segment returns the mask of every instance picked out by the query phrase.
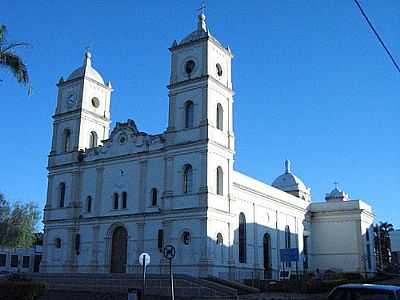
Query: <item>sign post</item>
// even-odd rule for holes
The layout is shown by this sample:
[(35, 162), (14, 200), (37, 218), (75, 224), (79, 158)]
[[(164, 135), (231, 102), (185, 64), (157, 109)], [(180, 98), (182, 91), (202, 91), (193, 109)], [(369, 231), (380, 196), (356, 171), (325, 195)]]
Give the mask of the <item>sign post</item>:
[(146, 283), (145, 285), (146, 273), (146, 268), (150, 263), (150, 256), (149, 254), (144, 252), (139, 257), (139, 263), (143, 268), (143, 282), (142, 299), (144, 300), (145, 298), (145, 291)]
[(280, 260), (283, 265), (283, 269), (282, 276), (279, 276), (285, 279), (290, 279), (290, 270), (286, 272), (285, 269), (285, 263), (289, 263), (294, 262), (296, 263), (296, 275), (298, 280), (298, 267), (299, 253), (298, 248), (287, 248), (285, 249), (280, 249)]
[(171, 245), (168, 245), (164, 247), (163, 253), (165, 258), (169, 260), (169, 267), (170, 277), (171, 295), (171, 299), (174, 300), (174, 284), (173, 280), (172, 263), (172, 259), (175, 257), (176, 251), (175, 247)]

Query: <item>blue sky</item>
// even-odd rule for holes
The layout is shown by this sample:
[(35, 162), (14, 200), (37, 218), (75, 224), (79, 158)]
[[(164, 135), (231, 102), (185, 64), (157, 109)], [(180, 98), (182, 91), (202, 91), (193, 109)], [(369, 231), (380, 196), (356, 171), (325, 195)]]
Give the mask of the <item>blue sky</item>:
[[(233, 64), (233, 81), (235, 90), (234, 123), (237, 150), (235, 169), (269, 183), (282, 172), (284, 158), (291, 158), (294, 171), (312, 189), (313, 201), (323, 201), (324, 194), (332, 189), (335, 181), (353, 198), (362, 199), (373, 205), (378, 220), (390, 221), (400, 228), (400, 162), (399, 111), (400, 77), (366, 24), (352, 0), (324, 0), (290, 1), (286, 0), (210, 1), (206, 3), (207, 23), (213, 35), (225, 45), (229, 45), (235, 56)], [(170, 58), (168, 48), (174, 39), (181, 39), (196, 27), (196, 10), (200, 5), (200, 1), (76, 1), (30, 1), (2, 0), (0, 22), (8, 26), (10, 41), (27, 41), (33, 47), (19, 52), (28, 64), (33, 86), (33, 95), (29, 98), (25, 88), (16, 84), (9, 74), (0, 68), (0, 97), (1, 103), (0, 134), (0, 189), (10, 200), (35, 201), (43, 208), (47, 189), (46, 167), (51, 138), (51, 117), (55, 108), (57, 88), (55, 84), (61, 76), (65, 77), (82, 63), (84, 48), (90, 46), (93, 56), (93, 64), (106, 80), (110, 80), (115, 90), (112, 96), (112, 121), (123, 121), (130, 118), (135, 120), (140, 130), (156, 134), (166, 129), (168, 104), (167, 89)], [(394, 55), (400, 61), (400, 2), (396, 0), (362, 0), (361, 3)]]

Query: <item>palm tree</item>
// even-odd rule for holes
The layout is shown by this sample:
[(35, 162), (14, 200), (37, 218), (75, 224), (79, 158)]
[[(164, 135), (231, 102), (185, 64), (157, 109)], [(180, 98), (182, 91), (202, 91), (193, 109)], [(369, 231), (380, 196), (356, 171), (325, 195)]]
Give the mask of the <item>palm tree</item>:
[(374, 227), (376, 251), (378, 255), (377, 260), (380, 267), (386, 270), (390, 264), (391, 256), (391, 244), (389, 232), (395, 231), (393, 225), (387, 222), (381, 222)]
[(29, 46), (29, 44), (25, 43), (8, 43), (6, 39), (7, 29), (5, 25), (0, 25), (0, 66), (5, 68), (9, 70), (16, 78), (18, 82), (24, 85), (28, 85), (30, 90), (29, 81), (29, 77), (27, 68), (25, 64), (19, 56), (14, 52), (17, 48)]

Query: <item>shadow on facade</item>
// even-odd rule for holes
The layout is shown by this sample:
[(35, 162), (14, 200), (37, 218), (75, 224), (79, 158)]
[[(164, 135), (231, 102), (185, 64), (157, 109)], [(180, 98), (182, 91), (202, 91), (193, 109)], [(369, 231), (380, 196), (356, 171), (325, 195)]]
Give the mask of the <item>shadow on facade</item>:
[[(241, 223), (237, 229), (235, 229), (230, 237), (216, 230), (215, 236), (207, 238), (206, 242), (199, 237), (193, 236), (187, 246), (182, 237), (170, 243), (176, 248), (176, 257), (173, 261), (174, 274), (188, 274), (203, 277), (213, 276), (224, 279), (231, 280), (256, 279), (279, 279), (279, 270), (286, 270), (296, 274), (296, 268), (300, 275), (308, 266), (307, 250), (304, 254), (303, 247), (303, 235), (300, 236), (296, 233), (297, 229), (286, 226), (286, 230), (281, 230), (253, 223)], [(299, 248), (299, 261), (297, 263), (280, 263), (280, 249), (286, 248)], [(165, 259), (159, 265), (152, 263), (148, 268), (148, 272), (152, 274), (168, 274), (169, 270)], [(134, 273), (140, 272), (140, 267), (130, 271)], [(207, 244), (203, 247), (197, 247), (205, 244)]]

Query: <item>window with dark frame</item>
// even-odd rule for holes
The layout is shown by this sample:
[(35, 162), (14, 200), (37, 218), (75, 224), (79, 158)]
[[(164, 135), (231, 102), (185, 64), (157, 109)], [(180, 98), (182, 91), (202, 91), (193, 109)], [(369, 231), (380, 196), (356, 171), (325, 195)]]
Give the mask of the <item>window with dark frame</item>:
[(59, 207), (62, 208), (65, 206), (65, 200), (66, 190), (66, 186), (64, 182), (61, 182), (59, 185)]
[(96, 132), (92, 131), (90, 134), (89, 141), (89, 148), (92, 148), (97, 147), (98, 141), (98, 137)]
[(153, 188), (151, 194), (151, 204), (153, 207), (157, 206), (158, 197), (158, 193), (156, 188)]
[(194, 123), (194, 105), (192, 101), (187, 101), (185, 104), (185, 128), (192, 128)]
[(219, 245), (223, 245), (223, 237), (221, 233), (218, 233), (217, 235), (217, 239), (216, 244)]
[(63, 152), (69, 152), (70, 150), (71, 131), (69, 129), (65, 129), (63, 135)]
[(80, 246), (81, 238), (80, 234), (76, 234), (75, 237), (75, 249), (76, 255), (79, 255), (80, 253)]
[(7, 256), (6, 254), (0, 254), (0, 267), (4, 267), (6, 266), (6, 262)]
[(183, 180), (184, 186), (184, 193), (188, 193), (192, 192), (193, 178), (193, 170), (191, 165), (186, 165), (184, 168), (184, 176)]
[(113, 209), (118, 209), (119, 203), (118, 203), (119, 201), (119, 197), (118, 193), (114, 193), (113, 196)]
[(11, 259), (10, 266), (14, 268), (18, 267), (18, 255), (11, 255)]
[(247, 259), (246, 238), (246, 219), (244, 213), (240, 213), (239, 218), (239, 262), (242, 263), (246, 263)]
[(222, 106), (219, 102), (217, 105), (217, 114), (216, 121), (217, 129), (221, 130), (222, 132), (223, 128), (223, 114), (224, 114)]
[(30, 262), (30, 256), (23, 256), (23, 260), (22, 265), (23, 268), (29, 268)]
[(188, 231), (184, 231), (186, 232), (183, 232), (182, 236), (182, 240), (185, 245), (189, 245), (191, 241), (191, 236), (189, 232)]
[(89, 214), (92, 210), (92, 198), (93, 197), (89, 196), (87, 198), (87, 211)]
[(55, 246), (58, 250), (59, 248), (60, 250), (62, 243), (60, 238), (56, 238), (55, 241)]
[(123, 209), (127, 208), (127, 192), (124, 191), (122, 194), (122, 207)]
[(223, 195), (223, 171), (221, 167), (218, 167), (217, 170), (217, 183), (216, 181), (217, 187), (217, 195)]

